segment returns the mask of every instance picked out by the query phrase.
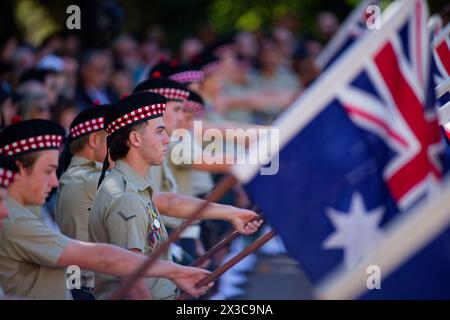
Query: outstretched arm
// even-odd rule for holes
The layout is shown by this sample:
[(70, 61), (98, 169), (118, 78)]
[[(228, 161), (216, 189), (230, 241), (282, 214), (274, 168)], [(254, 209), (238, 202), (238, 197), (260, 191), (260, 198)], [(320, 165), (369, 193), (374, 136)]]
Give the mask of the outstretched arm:
[[(261, 222), (249, 221), (258, 216), (258, 214), (250, 210), (237, 208), (233, 206), (225, 205), (214, 203), (210, 203), (206, 209), (200, 214), (199, 219), (205, 219), (224, 220), (233, 224), (236, 229), (241, 233), (247, 235), (253, 234), (260, 227)], [(153, 199), (158, 210), (163, 214), (186, 219), (190, 217), (204, 202), (204, 200), (169, 192), (158, 192), (154, 194)]]
[[(128, 276), (138, 269), (148, 258), (144, 255), (135, 253), (109, 244), (93, 243), (89, 243), (76, 240), (70, 240), (57, 262), (57, 267), (66, 267), (70, 265), (76, 265), (83, 269), (114, 275), (120, 277)], [(145, 272), (144, 277), (162, 277), (170, 279), (174, 282), (181, 288), (194, 296), (198, 296), (204, 293), (212, 284), (199, 288), (195, 288), (195, 284), (209, 274), (209, 271), (197, 268), (185, 267), (166, 261), (158, 260)]]

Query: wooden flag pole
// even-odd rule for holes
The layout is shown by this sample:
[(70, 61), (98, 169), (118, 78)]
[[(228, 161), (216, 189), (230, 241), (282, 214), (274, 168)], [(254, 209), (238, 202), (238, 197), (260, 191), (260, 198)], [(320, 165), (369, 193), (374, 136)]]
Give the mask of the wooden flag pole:
[(161, 255), (169, 249), (171, 243), (176, 242), (179, 238), (181, 233), (190, 225), (199, 218), (200, 214), (209, 206), (209, 202), (216, 202), (229, 190), (234, 186), (237, 181), (232, 175), (228, 175), (220, 181), (210, 194), (206, 197), (205, 201), (183, 224), (170, 235), (168, 240), (166, 241), (159, 247), (149, 254), (149, 258), (133, 273), (129, 277), (125, 278), (118, 290), (114, 292), (111, 298), (113, 300), (118, 300), (123, 298), (127, 294), (129, 290), (136, 282), (157, 260)]
[[(228, 232), (223, 238), (223, 239), (211, 248), (204, 254), (200, 257), (195, 260), (190, 266), (196, 267), (200, 265), (227, 245), (232, 241), (241, 235), (240, 234), (237, 230), (236, 230), (235, 230)], [(249, 222), (259, 221), (264, 220), (260, 217), (256, 217)]]
[[(247, 256), (259, 248), (270, 240), (276, 235), (276, 231), (271, 230), (256, 240), (247, 247), (242, 251), (210, 274), (196, 284), (196, 287), (200, 287), (205, 285), (213, 281), (214, 281), (231, 268)], [(176, 300), (184, 300), (189, 299), (190, 295), (184, 292)]]

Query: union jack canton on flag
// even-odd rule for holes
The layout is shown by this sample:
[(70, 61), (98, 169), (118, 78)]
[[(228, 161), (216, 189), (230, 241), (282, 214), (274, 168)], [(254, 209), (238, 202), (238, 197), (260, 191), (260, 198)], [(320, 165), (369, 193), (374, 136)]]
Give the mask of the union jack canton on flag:
[[(290, 254), (298, 260), (315, 287), (336, 270), (351, 271), (388, 236), (390, 224), (398, 218), (407, 217), (413, 209), (429, 200), (441, 189), (446, 170), (444, 155), (444, 146), (437, 119), (433, 81), (431, 73), (431, 51), (427, 24), (428, 12), (425, 2), (420, 0), (396, 1), (383, 12), (381, 29), (369, 31), (337, 59), (297, 101), (273, 124), (280, 131), (279, 172), (274, 175), (258, 175), (258, 165), (234, 166), (234, 173), (244, 185), (250, 196), (261, 208), (264, 215), (282, 238)], [(422, 251), (413, 253), (387, 278), (383, 278), (381, 289), (368, 292), (362, 298), (421, 298), (450, 297), (449, 281), (450, 253), (448, 246), (450, 239), (446, 224), (442, 224), (442, 229), (431, 242), (422, 245)], [(250, 153), (258, 151), (251, 148)]]

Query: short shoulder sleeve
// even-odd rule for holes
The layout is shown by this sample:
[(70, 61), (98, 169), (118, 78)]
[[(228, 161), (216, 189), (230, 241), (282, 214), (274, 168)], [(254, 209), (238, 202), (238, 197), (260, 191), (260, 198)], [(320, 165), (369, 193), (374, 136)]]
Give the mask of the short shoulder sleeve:
[(89, 173), (86, 177), (86, 183), (84, 184), (88, 195), (92, 201), (94, 198), (98, 188), (98, 184), (100, 176), (101, 173), (95, 172), (91, 172), (93, 173)]
[(111, 244), (113, 244), (129, 250), (134, 249), (138, 249), (144, 252), (146, 240), (148, 219), (146, 219), (147, 210), (140, 200), (138, 195), (130, 193), (125, 193), (118, 199), (114, 201), (119, 201), (118, 205), (110, 206), (114, 209), (107, 215), (106, 222), (106, 227)]
[(10, 254), (14, 258), (49, 267), (56, 267), (58, 261), (70, 239), (60, 233), (56, 232), (34, 217), (27, 217), (23, 216), (17, 218), (12, 222), (6, 225), (3, 230), (5, 237), (4, 241)]

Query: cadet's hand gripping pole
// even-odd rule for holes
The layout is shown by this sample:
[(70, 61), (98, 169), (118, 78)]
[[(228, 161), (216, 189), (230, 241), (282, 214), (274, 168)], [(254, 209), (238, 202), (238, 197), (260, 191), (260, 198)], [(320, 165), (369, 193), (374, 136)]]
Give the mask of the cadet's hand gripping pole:
[[(215, 280), (247, 256), (259, 248), (273, 238), (277, 234), (273, 229), (262, 236), (252, 243), (242, 251), (210, 274), (196, 284), (196, 287), (200, 287), (205, 285)], [(186, 293), (182, 293), (176, 300), (184, 300), (189, 299), (190, 295)]]
[[(202, 257), (197, 258), (194, 262), (192, 262), (191, 266), (195, 267), (199, 266), (208, 259), (231, 242), (232, 241), (241, 235), (237, 230), (232, 230), (225, 235), (222, 240), (215, 245), (201, 256)], [(264, 220), (260, 217), (256, 217), (253, 219), (249, 221), (251, 222)]]

